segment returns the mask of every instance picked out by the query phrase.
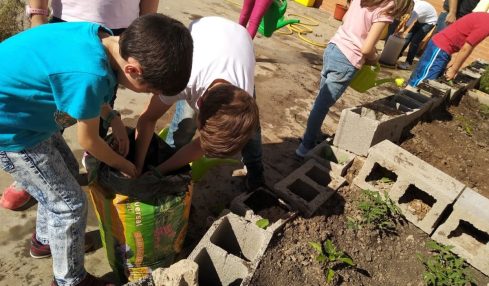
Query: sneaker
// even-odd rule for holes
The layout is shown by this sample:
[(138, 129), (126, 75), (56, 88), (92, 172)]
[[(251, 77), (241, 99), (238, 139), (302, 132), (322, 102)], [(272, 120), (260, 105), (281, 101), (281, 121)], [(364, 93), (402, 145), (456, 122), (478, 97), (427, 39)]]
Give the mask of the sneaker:
[(26, 190), (22, 188), (17, 186), (16, 182), (14, 182), (4, 190), (1, 198), (0, 199), (0, 205), (4, 208), (16, 211), (21, 210), (31, 202), (34, 200)]
[(409, 64), (410, 63), (404, 62), (398, 65), (398, 67), (399, 69), (404, 70), (409, 70), (411, 69), (411, 65)]
[[(36, 233), (34, 232), (31, 238), (30, 256), (37, 259), (46, 258), (51, 256), (51, 253), (49, 244), (44, 244), (38, 241), (36, 237)], [(89, 238), (91, 237), (85, 236), (85, 252), (88, 252), (92, 250), (94, 246), (93, 240)]]
[[(88, 273), (87, 274), (84, 279), (77, 284), (75, 285), (78, 286), (115, 286), (115, 284), (105, 281), (92, 275)], [(58, 286), (58, 284), (53, 280), (51, 284), (51, 286)]]
[(300, 157), (303, 158), (304, 158), (309, 151), (310, 149), (307, 148), (301, 143), (297, 149), (295, 150), (295, 154)]

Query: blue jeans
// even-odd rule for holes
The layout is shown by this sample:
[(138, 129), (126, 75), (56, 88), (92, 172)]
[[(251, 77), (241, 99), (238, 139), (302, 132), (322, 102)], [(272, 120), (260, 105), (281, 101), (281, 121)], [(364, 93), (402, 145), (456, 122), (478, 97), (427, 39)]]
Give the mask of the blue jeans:
[(409, 45), (408, 53), (405, 61), (409, 64), (413, 64), (413, 61), (419, 49), (419, 46), (426, 35), (430, 32), (434, 25), (425, 23), (416, 23), (406, 37), (406, 41), (400, 53), (400, 57), (404, 51), (407, 47)]
[(323, 59), (323, 68), (321, 73), (320, 90), (317, 96), (309, 116), (305, 133), (304, 134), (302, 144), (305, 148), (310, 149), (314, 147), (317, 135), (320, 133), (323, 122), (329, 109), (339, 98), (344, 92), (349, 85), (357, 70), (335, 44), (331, 43), (330, 42), (324, 52)]
[(418, 86), (423, 80), (428, 79), (436, 79), (442, 75), (445, 69), (451, 58), (449, 54), (439, 48), (430, 40), (425, 50), (416, 67), (413, 71), (408, 82), (408, 85), (414, 87)]
[(58, 285), (75, 285), (85, 278), (86, 274), (84, 267), (84, 245), (87, 210), (87, 199), (81, 188), (74, 177), (78, 172), (78, 164), (72, 152), (59, 132), (35, 146), (19, 152), (10, 152), (0, 151), (0, 165), (4, 171), (9, 172), (16, 181), (27, 187), (28, 193), (39, 202), (37, 211), (36, 232), (36, 237), (39, 242), (50, 245), (53, 263), (53, 270), (55, 279)]
[[(177, 149), (178, 149), (191, 141), (197, 128), (195, 123), (196, 117), (196, 113), (185, 100), (179, 100), (176, 104), (176, 110), (169, 128), (169, 131), (165, 140), (167, 144)], [(244, 147), (241, 152), (242, 156), (242, 160), (247, 169), (249, 176), (262, 176), (264, 171), (262, 160), (261, 128), (259, 127), (252, 137)]]
[(448, 14), (448, 12), (444, 11), (439, 14), (434, 33), (435, 34), (443, 30), (447, 26), (446, 23), (446, 18)]

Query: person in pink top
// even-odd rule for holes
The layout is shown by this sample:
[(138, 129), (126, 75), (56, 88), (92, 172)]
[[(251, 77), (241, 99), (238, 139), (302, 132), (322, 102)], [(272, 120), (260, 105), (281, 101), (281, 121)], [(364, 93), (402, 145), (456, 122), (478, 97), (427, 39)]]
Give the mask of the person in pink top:
[(313, 148), (316, 143), (316, 139), (320, 132), (324, 120), (329, 109), (345, 91), (357, 71), (366, 63), (377, 63), (378, 57), (375, 46), (384, 28), (396, 18), (411, 11), (413, 6), (412, 0), (352, 0), (349, 8), (343, 19), (343, 23), (330, 41), (324, 52), (323, 61), (323, 68), (321, 73), (320, 90), (308, 118), (306, 130), (301, 143), (295, 153), (300, 157), (304, 157), (309, 150)]
[(239, 20), (239, 24), (245, 27), (248, 31), (252, 39), (254, 38), (257, 32), (259, 24), (260, 24), (261, 20), (266, 12), (270, 6), (273, 0), (244, 0), (243, 7), (241, 11)]

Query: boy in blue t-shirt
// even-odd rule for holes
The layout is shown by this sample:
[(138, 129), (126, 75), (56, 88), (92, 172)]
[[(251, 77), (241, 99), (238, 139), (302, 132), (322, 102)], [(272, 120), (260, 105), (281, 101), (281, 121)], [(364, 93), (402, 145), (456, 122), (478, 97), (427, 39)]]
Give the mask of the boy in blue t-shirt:
[[(84, 235), (86, 223), (87, 204), (85, 196), (74, 176), (78, 174), (78, 164), (58, 130), (77, 123), (78, 141), (82, 148), (98, 159), (132, 177), (138, 176), (135, 165), (124, 158), (129, 149), (127, 134), (121, 120), (108, 105), (117, 82), (134, 91), (175, 95), (185, 88), (191, 72), (193, 46), (190, 34), (183, 24), (162, 14), (152, 14), (136, 19), (120, 37), (112, 36), (109, 30), (96, 23), (64, 23), (39, 26), (9, 38), (0, 44), (0, 53), (3, 58), (0, 65), (0, 167), (27, 188), (28, 193), (39, 202), (35, 232), (31, 241), (31, 255), (37, 257), (53, 255), (54, 285), (107, 285), (103, 281), (86, 273), (84, 266)], [(100, 117), (111, 127), (118, 144), (117, 150), (112, 150), (98, 134)]]

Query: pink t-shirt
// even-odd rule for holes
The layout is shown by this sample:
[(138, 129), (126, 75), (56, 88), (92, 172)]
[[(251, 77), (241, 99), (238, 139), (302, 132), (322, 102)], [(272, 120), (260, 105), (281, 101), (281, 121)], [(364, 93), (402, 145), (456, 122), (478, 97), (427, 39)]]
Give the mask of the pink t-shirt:
[(127, 28), (139, 15), (139, 7), (140, 1), (136, 0), (56, 0), (52, 0), (51, 5), (54, 16), (68, 22), (77, 22), (82, 21), (95, 22), (103, 25), (111, 29)]
[(384, 6), (373, 8), (363, 8), (360, 6), (361, 0), (352, 0), (349, 8), (343, 19), (343, 24), (338, 29), (336, 33), (330, 41), (330, 43), (334, 43), (356, 68), (361, 68), (365, 60), (363, 58), (361, 51), (363, 44), (373, 23), (378, 22), (386, 22), (391, 23), (393, 18), (384, 14), (384, 12), (394, 5), (394, 1), (388, 1)]

